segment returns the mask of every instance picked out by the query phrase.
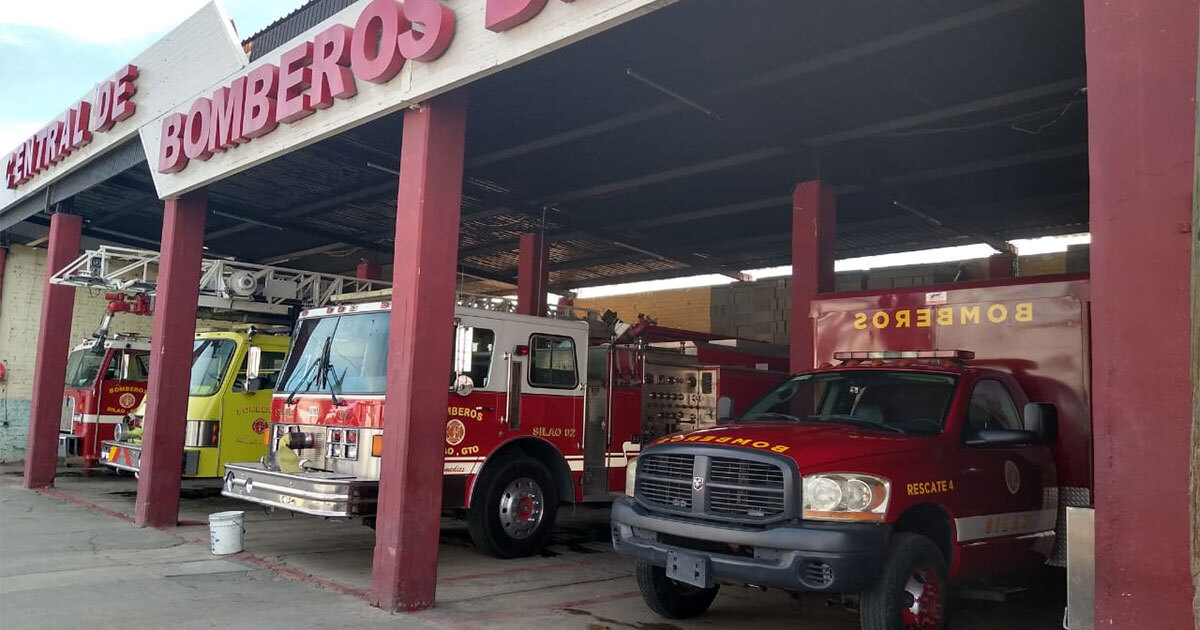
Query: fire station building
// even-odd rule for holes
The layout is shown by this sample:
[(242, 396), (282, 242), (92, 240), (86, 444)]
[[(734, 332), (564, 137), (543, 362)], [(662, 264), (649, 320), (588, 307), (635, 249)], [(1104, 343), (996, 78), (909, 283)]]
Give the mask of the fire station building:
[[(5, 393), (0, 459), (13, 468), (6, 496), (58, 501), (190, 541), (189, 523), (217, 511), (246, 511), (245, 550), (231, 559), (392, 611), (419, 611), (414, 622), (471, 627), (515, 611), (499, 603), (501, 582), (528, 579), (549, 602), (519, 604), (531, 623), (640, 625), (655, 614), (683, 617), (705, 610), (718, 584), (781, 585), (736, 567), (771, 561), (762, 506), (741, 509), (735, 530), (755, 535), (722, 539), (711, 518), (671, 530), (702, 497), (712, 517), (726, 479), (687, 468), (681, 495), (649, 510), (651, 483), (674, 474), (654, 462), (724, 461), (765, 462), (805, 507), (787, 527), (806, 528), (862, 492), (872, 493), (839, 543), (872, 549), (871, 521), (891, 533), (878, 552), (891, 554), (918, 517), (892, 517), (905, 502), (954, 505), (954, 491), (1042, 503), (946, 517), (939, 569), (912, 570), (900, 612), (871, 613), (888, 595), (834, 558), (815, 566), (829, 582), (797, 590), (853, 594), (864, 628), (943, 627), (947, 610), (955, 627), (1200, 628), (1200, 205), (1196, 204), (1198, 7), (1194, 0), (942, 0), (920, 3), (741, 0), (310, 0), (255, 34), (238, 33), (218, 1), (209, 3), (101, 81), (16, 147), (4, 147), (0, 210), (0, 386)], [(875, 434), (848, 406), (836, 444), (829, 434), (736, 433), (737, 417), (776, 385), (852, 371), (903, 369), (933, 380), (936, 371), (993, 370), (1019, 425), (952, 442), (977, 458), (957, 472), (907, 478), (908, 463), (851, 471), (849, 461), (881, 461), (909, 447), (880, 451), (880, 441), (935, 439), (942, 424)], [(201, 336), (229, 322), (292, 330), (279, 382), (257, 382), (264, 350), (245, 351), (244, 396), (268, 387), (248, 446), (272, 445), (262, 462), (221, 461), (213, 492), (196, 494), (185, 449), (232, 428), (195, 415)], [(79, 367), (71, 348), (104, 320), (93, 354), (141, 352), (145, 384), (116, 411), (64, 409), (64, 376)], [(1004, 602), (979, 603), (977, 578), (1008, 557), (986, 545), (1055, 535), (1067, 566)], [(966, 245), (991, 247), (981, 260), (835, 274), (835, 260)], [(792, 601), (726, 587), (711, 610), (717, 625), (789, 623)], [(377, 313), (351, 366), (377, 361), (381, 371), (358, 384), (339, 370), (335, 315)], [(85, 468), (60, 446), (73, 412), (111, 421)], [(716, 286), (585, 299), (582, 288), (708, 275)], [(1013, 240), (1088, 233), (1091, 246), (1047, 256), (1018, 256)], [(99, 465), (128, 430), (137, 429), (136, 481)], [(637, 388), (633, 430), (590, 451), (583, 432), (621, 432), (622, 387)], [(359, 550), (337, 561), (293, 557), (268, 541), (326, 540), (324, 551)], [(530, 427), (552, 397), (570, 391), (579, 423)], [(1002, 446), (1018, 443), (1053, 455), (1000, 457), (993, 489), (968, 484)], [(818, 441), (841, 458), (816, 479), (799, 451)], [(558, 463), (534, 467), (501, 448), (513, 436), (531, 437), (521, 458), (554, 448)], [(482, 560), (455, 545), (457, 514), (476, 547), (519, 560)], [(682, 351), (697, 371), (675, 376), (653, 353)], [(501, 419), (500, 441), (466, 449), (493, 418)], [(375, 457), (367, 487), (340, 465)], [(857, 619), (840, 610), (810, 627), (851, 627)], [(495, 490), (499, 521), (470, 511)], [(668, 386), (708, 388), (717, 392), (694, 403)], [(666, 600), (647, 596), (645, 580), (681, 591)], [(324, 475), (317, 485), (292, 486), (288, 471)], [(956, 579), (952, 606), (943, 595), (939, 574)], [(498, 460), (516, 467), (509, 477), (485, 471)], [(959, 407), (948, 398), (936, 411), (952, 422)], [(523, 529), (531, 518), (550, 518), (547, 531)], [(547, 323), (564, 309), (592, 315)], [(751, 271), (791, 266), (768, 281)], [(828, 511), (809, 502), (836, 490)], [(457, 590), (479, 584), (478, 605)], [(599, 525), (571, 525), (590, 509)], [(864, 399), (876, 380), (847, 389)], [(901, 404), (923, 406), (934, 388)], [(920, 461), (954, 460), (945, 450)]]

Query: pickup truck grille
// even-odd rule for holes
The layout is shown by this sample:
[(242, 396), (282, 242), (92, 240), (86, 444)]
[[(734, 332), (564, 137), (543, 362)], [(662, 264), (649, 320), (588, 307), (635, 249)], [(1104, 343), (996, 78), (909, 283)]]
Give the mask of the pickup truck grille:
[(692, 507), (692, 480), (695, 463), (695, 457), (691, 455), (673, 454), (654, 454), (643, 456), (639, 462), (637, 486), (637, 494), (648, 503), (669, 509), (690, 511)]
[(744, 516), (754, 518), (773, 517), (782, 514), (785, 509), (785, 485), (783, 471), (776, 465), (751, 460), (715, 457), (710, 460), (708, 500), (708, 511), (716, 514)]
[(794, 494), (795, 477), (782, 462), (773, 457), (756, 454), (746, 457), (709, 455), (701, 448), (695, 453), (675, 451), (645, 454), (639, 459), (635, 497), (645, 506), (670, 512), (694, 515), (715, 520), (731, 520), (748, 523), (768, 522), (784, 518), (793, 507), (788, 498)]

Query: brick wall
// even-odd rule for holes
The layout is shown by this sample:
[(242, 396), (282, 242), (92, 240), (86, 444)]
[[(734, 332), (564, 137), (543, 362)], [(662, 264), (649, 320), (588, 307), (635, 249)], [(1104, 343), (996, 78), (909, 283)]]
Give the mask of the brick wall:
[(620, 318), (628, 322), (633, 322), (640, 313), (657, 320), (659, 325), (696, 331), (708, 332), (711, 328), (710, 308), (712, 291), (707, 287), (693, 288), (631, 294), (607, 297), (575, 300), (576, 306), (603, 311), (607, 309), (615, 311)]
[[(0, 361), (5, 365), (6, 377), (0, 384), (0, 462), (21, 460), (24, 455), (28, 428), (35, 356), (35, 345), (40, 322), (41, 302), (45, 276), (46, 250), (15, 245), (10, 247), (4, 271), (3, 292), (0, 296)], [(107, 305), (102, 292), (77, 288), (71, 330), (72, 346), (90, 336), (99, 325)], [(149, 336), (151, 329), (151, 317), (119, 313), (113, 321), (113, 331), (137, 333)], [(197, 325), (221, 325), (222, 322), (202, 321)]]

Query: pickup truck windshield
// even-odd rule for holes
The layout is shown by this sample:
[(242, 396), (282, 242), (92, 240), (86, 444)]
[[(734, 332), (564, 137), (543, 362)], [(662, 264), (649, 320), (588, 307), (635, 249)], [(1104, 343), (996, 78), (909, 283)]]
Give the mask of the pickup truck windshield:
[(232, 339), (195, 339), (193, 349), (189, 396), (211, 396), (219, 391), (237, 346)]
[(940, 432), (957, 382), (957, 376), (895, 370), (840, 370), (838, 371), (799, 375), (779, 386), (744, 412), (737, 422), (821, 422), (847, 425), (895, 433), (930, 435)]
[[(385, 387), (387, 357), (389, 312), (378, 312), (316, 318), (301, 320), (293, 337), (293, 344), (284, 365), (277, 390), (290, 393), (383, 394)], [(328, 343), (328, 366), (320, 366)]]

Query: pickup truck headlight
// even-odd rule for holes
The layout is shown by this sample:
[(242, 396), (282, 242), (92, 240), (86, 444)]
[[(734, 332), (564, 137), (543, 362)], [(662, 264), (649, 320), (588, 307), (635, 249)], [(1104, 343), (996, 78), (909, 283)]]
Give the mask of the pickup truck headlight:
[(887, 508), (890, 492), (890, 483), (887, 479), (869, 474), (849, 473), (822, 473), (803, 477), (803, 518), (815, 520), (871, 522), (883, 522)]
[(631, 458), (627, 464), (625, 482), (625, 494), (631, 498), (635, 495), (636, 474), (637, 464), (637, 458)]

